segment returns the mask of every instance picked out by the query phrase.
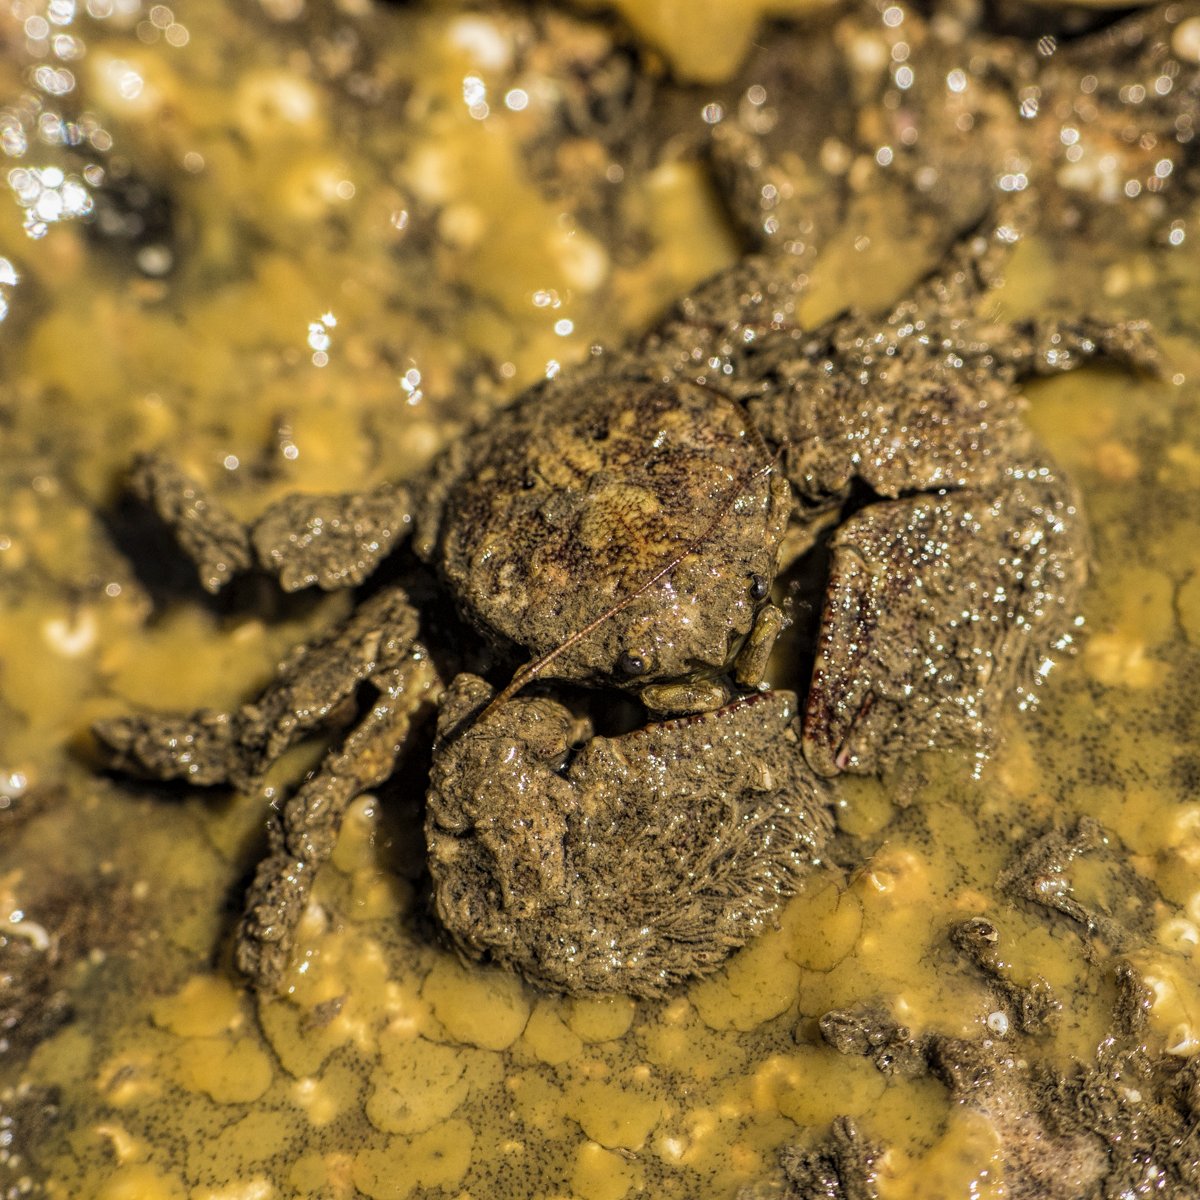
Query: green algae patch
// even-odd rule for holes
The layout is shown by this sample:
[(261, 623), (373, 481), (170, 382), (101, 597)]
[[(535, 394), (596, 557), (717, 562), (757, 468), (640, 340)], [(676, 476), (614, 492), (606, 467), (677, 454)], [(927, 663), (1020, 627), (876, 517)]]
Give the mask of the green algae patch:
[(389, 1038), (385, 1035), (380, 1044), (381, 1058), (373, 1074), (365, 1111), (370, 1122), (382, 1132), (412, 1134), (426, 1131), (452, 1115), (461, 1105), (474, 1085), (498, 1072), (498, 1063), (494, 1057), (477, 1052), (470, 1054), (459, 1049), (422, 1039)]
[[(238, 1178), (250, 1181), (243, 1185), (251, 1194), (256, 1181), (259, 1188), (270, 1182), (261, 1172), (271, 1170), (273, 1164), (289, 1154), (302, 1133), (292, 1110), (257, 1107), (241, 1118), (233, 1121), (221, 1131), (221, 1144), (227, 1166)], [(208, 1154), (205, 1149), (193, 1165), (193, 1171), (202, 1166)], [(237, 1185), (230, 1185), (230, 1192), (235, 1193)]]
[(788, 905), (781, 917), (781, 927), (787, 942), (786, 956), (806, 971), (829, 971), (846, 959), (854, 950), (863, 930), (863, 910), (861, 901), (851, 892), (834, 882), (823, 887), (811, 886)]
[(541, 1000), (535, 1004), (522, 1035), (522, 1040), (532, 1054), (542, 1062), (552, 1065), (556, 1065), (567, 1062), (579, 1055), (583, 1048), (584, 1042), (577, 1032), (559, 1014), (559, 1005), (547, 1000)]
[(571, 1128), (564, 1111), (564, 1089), (539, 1071), (527, 1070), (513, 1073), (505, 1079), (505, 1090), (524, 1128), (550, 1144), (570, 1136)]
[(30, 1063), (30, 1070), (36, 1073), (35, 1077), (49, 1085), (65, 1087), (78, 1086), (89, 1074), (94, 1048), (94, 1038), (83, 1029), (76, 1026), (68, 1026), (52, 1037), (44, 1041), (36, 1048)]
[(202, 1092), (220, 1104), (244, 1104), (260, 1099), (270, 1087), (273, 1076), (271, 1061), (255, 1040), (249, 1037), (238, 1039), (215, 1037), (199, 1037), (186, 1040), (176, 1051), (176, 1079), (186, 1090)]
[(782, 931), (769, 931), (739, 952), (720, 972), (690, 989), (690, 998), (704, 1021), (714, 1030), (734, 1029), (748, 1031), (786, 1012), (793, 1005), (801, 974), (800, 968), (786, 956), (786, 945)]
[(951, 1115), (945, 1130), (928, 1152), (907, 1163), (899, 1164), (881, 1180), (881, 1193), (889, 1200), (924, 1200), (928, 1197), (961, 1197), (973, 1200), (1005, 1200), (1009, 1193), (1003, 1181), (1003, 1165), (998, 1136), (992, 1123), (979, 1113), (963, 1111)]
[(565, 1112), (578, 1123), (588, 1137), (609, 1150), (640, 1151), (663, 1116), (665, 1109), (663, 1098), (652, 1081), (644, 1079), (617, 1080), (601, 1078), (577, 1078), (568, 1085), (564, 1093)]
[(802, 1127), (824, 1127), (840, 1112), (862, 1113), (882, 1097), (886, 1089), (886, 1081), (869, 1063), (852, 1060), (848, 1062), (827, 1047), (802, 1045), (790, 1053), (771, 1056), (754, 1070), (751, 1082), (751, 1092), (756, 1110), (779, 1113)]
[(1190, 639), (1200, 641), (1200, 573), (1195, 573), (1180, 587), (1177, 598), (1177, 610), (1184, 629)]
[(638, 1029), (638, 1042), (648, 1062), (670, 1071), (673, 1075), (708, 1083), (718, 1079), (738, 1079), (747, 1063), (747, 1050), (740, 1040), (713, 1028), (702, 1019), (694, 1004), (684, 996), (660, 1007), (653, 1017)]
[(310, 1076), (296, 1080), (288, 1092), (288, 1101), (303, 1113), (308, 1127), (314, 1130), (321, 1130), (341, 1118), (357, 1113), (361, 1110), (365, 1086), (360, 1070), (348, 1063), (336, 1062), (327, 1066), (319, 1076)]
[(599, 1043), (614, 1040), (626, 1034), (634, 1020), (637, 1004), (631, 997), (608, 996), (604, 997), (575, 998), (566, 1003), (565, 1023), (584, 1043)]
[(644, 1174), (637, 1162), (595, 1143), (584, 1143), (577, 1151), (571, 1178), (572, 1193), (582, 1200), (622, 1200), (632, 1192), (641, 1191)]
[(182, 1180), (143, 1164), (136, 1164), (117, 1169), (95, 1193), (96, 1200), (187, 1200), (188, 1192)]
[(698, 82), (715, 82), (725, 79), (734, 72), (748, 52), (761, 22), (768, 18), (808, 13), (826, 7), (824, 0), (747, 0), (734, 6), (720, 0), (610, 0), (611, 4), (643, 36), (662, 51), (681, 79)]
[[(409, 1037), (429, 1022), (429, 1005), (418, 996), (420, 979), (415, 970), (409, 978), (393, 979), (388, 959), (378, 938), (356, 921), (344, 929), (330, 929), (321, 910), (312, 908), (300, 926), (301, 952), (285, 996), (260, 995), (257, 1008), (260, 1027), (283, 1068), (297, 1078), (316, 1074), (338, 1049), (356, 1047), (372, 1057), (378, 1052), (376, 1039), (385, 1028), (407, 1031)], [(354, 888), (359, 872), (347, 877), (331, 871), (324, 885), (334, 889), (339, 904)], [(388, 906), (377, 920), (385, 927), (399, 919), (396, 911)], [(393, 899), (397, 890), (388, 890)]]
[(152, 1017), (157, 1025), (181, 1037), (212, 1037), (243, 1023), (242, 997), (230, 981), (222, 977), (197, 975), (188, 980), (178, 992), (155, 1003), (151, 1009)]
[(334, 1051), (348, 1040), (349, 1032), (344, 1025), (338, 1027), (331, 1022), (321, 1026), (311, 1021), (306, 1012), (284, 1001), (268, 1000), (259, 1004), (259, 1019), (262, 1032), (286, 1071), (297, 1078), (318, 1073)]
[(409, 1138), (393, 1138), (383, 1147), (362, 1152), (354, 1160), (353, 1177), (355, 1186), (372, 1200), (403, 1200), (419, 1188), (451, 1188), (462, 1180), (470, 1163), (475, 1138), (470, 1125), (466, 1121), (457, 1120), (444, 1123), (426, 1133)]
[(422, 997), (431, 1007), (434, 1016), (452, 1040), (468, 1045), (498, 1051), (508, 1047), (520, 1036), (529, 1019), (531, 1004), (527, 988), (516, 976), (499, 971), (468, 968), (448, 958), (442, 958), (429, 973), (422, 988)]

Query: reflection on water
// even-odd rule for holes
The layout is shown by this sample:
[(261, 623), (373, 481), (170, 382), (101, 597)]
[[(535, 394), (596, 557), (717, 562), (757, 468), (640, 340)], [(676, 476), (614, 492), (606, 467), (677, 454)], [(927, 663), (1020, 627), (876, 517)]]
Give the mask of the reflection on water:
[[(77, 67), (88, 49), (79, 33), (75, 0), (47, 0), (43, 3), (13, 3), (4, 15), (4, 31), (14, 51), (10, 65), (19, 69), (27, 88), (7, 93), (0, 115), (0, 146), (9, 160), (20, 160), (7, 171), (7, 184), (23, 212), (23, 228), (32, 239), (43, 238), (52, 224), (88, 216), (93, 210), (92, 188), (102, 184), (106, 171), (100, 160), (112, 148), (113, 140), (94, 113), (77, 110)], [(101, 2), (87, 5), (88, 16), (125, 23), (133, 14), (130, 10), (118, 14), (114, 5)], [(123, 94), (135, 92), (139, 83), (135, 72), (116, 82)]]
[[(999, 1039), (1041, 1062), (1091, 1061), (1112, 1028), (1118, 963), (1131, 963), (1151, 990), (1146, 1048), (1186, 1060), (1200, 1048), (1200, 445), (1194, 377), (1200, 368), (1192, 123), (1199, 17), (1179, 9), (1167, 34), (1105, 51), (1127, 74), (1080, 64), (1073, 33), (1051, 20), (1056, 92), (995, 41), (963, 61), (942, 25), (893, 6), (823, 22), (832, 37), (768, 27), (743, 74), (680, 87), (654, 47), (629, 48), (610, 25), (547, 11), (268, 0), (242, 5), (6, 0), (0, 129), (9, 194), (0, 198), (0, 300), (6, 307), (0, 469), (0, 1021), (4, 1029), (0, 1180), (5, 1194), (122, 1197), (421, 1196), (726, 1197), (773, 1176), (780, 1147), (820, 1136), (842, 1114), (887, 1147), (878, 1190), (887, 1197), (999, 1195), (1001, 1119), (952, 1100), (943, 1081), (881, 1072), (871, 1059), (837, 1054), (816, 1030), (821, 1015), (871, 1000), (916, 1034)], [(890, 300), (935, 252), (933, 231), (1001, 177), (1040, 189), (1046, 230), (1019, 251), (999, 301), (1007, 311), (1149, 316), (1161, 332), (1171, 368), (1160, 382), (1095, 369), (1031, 386), (1031, 422), (1085, 491), (1096, 559), (1082, 651), (1055, 674), (1038, 711), (1014, 717), (991, 763), (930, 760), (903, 794), (863, 780), (842, 789), (838, 854), (769, 931), (718, 974), (661, 1003), (559, 1001), (494, 971), (464, 968), (435, 941), (421, 905), (420, 755), (379, 795), (357, 803), (317, 888), (285, 999), (257, 1001), (240, 987), (227, 948), (246, 873), (261, 849), (264, 806), (315, 758), (297, 749), (257, 798), (132, 788), (96, 773), (85, 735), (92, 720), (140, 706), (230, 706), (255, 691), (289, 647), (345, 610), (345, 596), (283, 602), (251, 590), (214, 604), (118, 499), (118, 477), (136, 450), (163, 447), (244, 516), (290, 490), (337, 491), (412, 472), (521, 386), (645, 326), (670, 298), (738, 253), (697, 152), (714, 124), (737, 117), (813, 166), (796, 192), (819, 212), (825, 196), (853, 214), (814, 264), (805, 317)], [(1067, 916), (999, 893), (995, 881), (1038, 836), (1094, 815), (1109, 842), (1075, 857), (1063, 874), (1077, 903), (1129, 931), (1119, 951)], [(1017, 1034), (986, 973), (949, 948), (948, 927), (981, 915), (998, 928), (1006, 975), (1023, 987), (1040, 975), (1063, 1005), (1052, 1034)], [(651, 5), (639, 24), (692, 79), (704, 32), (670, 31)], [(750, 26), (749, 7), (712, 5), (738, 41)], [(838, 99), (788, 102), (808, 74)]]

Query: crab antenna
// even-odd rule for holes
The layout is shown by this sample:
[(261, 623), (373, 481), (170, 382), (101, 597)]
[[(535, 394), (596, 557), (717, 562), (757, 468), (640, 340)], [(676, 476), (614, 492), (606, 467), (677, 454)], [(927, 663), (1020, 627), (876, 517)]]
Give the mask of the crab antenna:
[(553, 661), (595, 630), (627, 607), (669, 573), (691, 552), (710, 537), (737, 499), (755, 479), (771, 473), (776, 467), (772, 461), (741, 478), (730, 490), (730, 494), (708, 526), (651, 576), (635, 589), (543, 656), (526, 664), (517, 671), (507, 685), (485, 706), (476, 719), (481, 720), (492, 710), (510, 699), (541, 674)]

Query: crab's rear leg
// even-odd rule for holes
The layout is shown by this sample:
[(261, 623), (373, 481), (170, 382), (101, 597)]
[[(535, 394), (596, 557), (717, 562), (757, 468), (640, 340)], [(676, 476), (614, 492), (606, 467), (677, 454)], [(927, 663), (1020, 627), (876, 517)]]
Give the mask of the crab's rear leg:
[(369, 492), (332, 495), (291, 495), (271, 505), (253, 525), (251, 537), (259, 566), (277, 576), (286, 592), (314, 585), (326, 590), (357, 585), (369, 576), (393, 548), (409, 534), (412, 523), (410, 495), (404, 486), (386, 481)]
[(687, 378), (727, 386), (738, 373), (735, 364), (765, 333), (797, 327), (797, 309), (809, 289), (809, 276), (822, 244), (839, 225), (844, 204), (842, 180), (807, 166), (793, 154), (786, 166), (773, 160), (757, 137), (730, 121), (714, 129), (711, 151), (712, 166), (732, 223), (755, 250), (703, 282), (675, 305), (637, 350), (640, 363), (673, 378)]
[(893, 335), (908, 336), (914, 325), (942, 327), (952, 325), (982, 297), (1002, 283), (1002, 272), (1022, 236), (1021, 229), (1030, 222), (1028, 198), (1009, 196), (997, 202), (996, 207), (985, 212), (974, 228), (964, 231), (949, 248), (939, 265), (892, 309), (885, 321), (885, 328)]
[(154, 454), (138, 458), (129, 481), (132, 492), (153, 508), (175, 536), (184, 552), (196, 563), (202, 586), (214, 594), (237, 574), (255, 565), (276, 576), (286, 592), (314, 585), (326, 590), (359, 585), (409, 532), (412, 523), (409, 491), (397, 483), (384, 483), (368, 492), (324, 495), (290, 495), (270, 506), (257, 520), (246, 526), (171, 461)]
[(1001, 326), (1001, 336), (995, 339), (997, 347), (988, 351), (999, 364), (1008, 366), (1019, 377), (1046, 376), (1076, 369), (1091, 359), (1098, 358), (1131, 370), (1158, 376), (1163, 370), (1163, 358), (1149, 322), (1139, 320), (1115, 322), (1086, 314), (1077, 318), (1033, 318)]
[(174, 463), (157, 455), (143, 455), (136, 460), (129, 478), (129, 490), (142, 502), (152, 507), (172, 533), (182, 550), (195, 564), (203, 587), (214, 595), (234, 576), (248, 569), (254, 563), (249, 535), (244, 525)]
[(402, 663), (411, 651), (418, 627), (418, 615), (402, 589), (393, 586), (368, 599), (328, 635), (295, 651), (284, 663), (274, 681), (257, 700), (229, 713), (206, 709), (180, 714), (135, 714), (98, 722), (93, 729), (114, 769), (154, 779), (181, 779), (205, 787), (229, 782), (240, 790), (250, 790), (269, 766), (297, 740), (330, 723), (366, 679), (379, 677)]
[(878, 771), (925, 748), (956, 742), (986, 746), (997, 707), (1013, 695), (1030, 692), (1044, 673), (1051, 653), (1069, 640), (1077, 601), (1086, 578), (1087, 539), (1074, 513), (1075, 497), (1070, 485), (1045, 465), (1011, 470), (996, 490), (927, 495), (874, 503), (847, 521), (832, 539), (830, 574), (804, 722), (804, 751), (811, 766), (821, 774)]
[[(980, 299), (1002, 283), (1002, 271), (1021, 237), (1021, 227), (1032, 223), (1028, 198), (1007, 197), (977, 230), (961, 238), (950, 250), (946, 261), (891, 311), (885, 322), (885, 337), (894, 343), (918, 332), (941, 339), (944, 347), (972, 360), (986, 359), (991, 365), (1009, 369), (1016, 378), (1054, 374), (1075, 369), (1096, 357), (1135, 370), (1157, 375), (1162, 369), (1162, 358), (1148, 321), (1113, 321), (1089, 314), (1067, 318), (1034, 317), (1012, 322), (962, 319), (965, 312), (977, 310)], [(850, 321), (849, 332), (855, 337), (861, 331)]]
[(276, 988), (287, 966), (295, 938), (296, 927), (308, 901), (316, 872), (332, 853), (346, 809), (357, 796), (387, 780), (407, 739), (415, 712), (440, 689), (440, 682), (426, 651), (415, 643), (403, 661), (371, 678), (380, 693), (371, 710), (336, 749), (331, 752), (270, 822), (268, 854), (260, 863), (247, 894), (245, 912), (237, 934), (236, 963), (258, 988)]

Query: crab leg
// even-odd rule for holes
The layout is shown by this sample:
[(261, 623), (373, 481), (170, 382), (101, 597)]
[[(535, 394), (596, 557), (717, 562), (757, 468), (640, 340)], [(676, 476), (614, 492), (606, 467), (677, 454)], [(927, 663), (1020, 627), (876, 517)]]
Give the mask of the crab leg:
[(975, 227), (957, 239), (934, 272), (917, 285), (889, 314), (884, 324), (891, 330), (896, 331), (916, 322), (952, 324), (971, 302), (987, 293), (1001, 282), (1001, 272), (1020, 239), (1020, 227), (1028, 224), (1030, 201), (1020, 196), (1009, 196), (997, 202), (996, 209), (987, 211)]
[(247, 893), (245, 913), (238, 929), (236, 956), (239, 968), (260, 988), (273, 988), (280, 980), (288, 962), (298, 922), (308, 901), (316, 871), (331, 856), (346, 808), (360, 794), (383, 783), (391, 775), (409, 733), (414, 713), (440, 689), (440, 681), (425, 649), (414, 643), (401, 663), (371, 677), (371, 683), (379, 689), (379, 697), (367, 715), (286, 803), (281, 814), (274, 815), (268, 829), (269, 848)]
[(153, 454), (138, 459), (129, 481), (132, 492), (144, 502), (151, 505), (172, 532), (185, 552), (196, 564), (203, 587), (216, 594), (233, 576), (256, 565), (276, 576), (285, 592), (315, 585), (325, 590), (359, 585), (408, 533), (411, 525), (410, 494), (401, 484), (385, 483), (368, 492), (327, 495), (290, 495), (275, 503), (248, 527), (171, 462)]
[(1162, 370), (1162, 357), (1148, 323), (1144, 321), (1112, 322), (1086, 315), (1075, 319), (1031, 319), (1008, 326), (1000, 349), (991, 351), (997, 361), (1010, 367), (1019, 376), (1044, 376), (1076, 369), (1092, 358), (1100, 358), (1126, 368), (1156, 374)]
[(289, 495), (267, 508), (253, 525), (251, 537), (259, 566), (277, 576), (285, 592), (315, 585), (325, 590), (358, 585), (372, 574), (378, 565), (409, 532), (412, 524), (410, 493), (401, 485), (387, 481), (368, 492), (333, 495)]
[(330, 722), (339, 707), (349, 700), (363, 680), (381, 676), (409, 656), (418, 628), (418, 617), (403, 589), (391, 586), (365, 601), (333, 632), (293, 653), (284, 663), (275, 682), (257, 700), (229, 714), (205, 708), (188, 714), (140, 714), (98, 722), (94, 729), (114, 768), (155, 779), (184, 779), (201, 786), (230, 783), (240, 790), (250, 790), (269, 766), (297, 740)]
[(663, 322), (644, 340), (638, 352), (638, 359), (670, 376), (727, 386), (732, 382), (725, 368), (754, 346), (760, 333), (797, 326), (796, 310), (809, 290), (809, 275), (822, 242), (837, 225), (843, 202), (841, 181), (805, 167), (796, 159), (785, 172), (769, 158), (759, 140), (730, 122), (715, 129), (711, 149), (712, 164), (732, 217), (760, 252), (749, 255), (705, 281), (674, 307)]
[(1046, 669), (1046, 656), (1069, 641), (1074, 606), (1086, 577), (1086, 540), (1075, 494), (1024, 427), (1014, 385), (1021, 377), (1072, 370), (1101, 355), (1129, 367), (1159, 369), (1158, 349), (1144, 323), (1041, 319), (998, 325), (972, 317), (975, 302), (993, 285), (1015, 238), (1007, 207), (989, 232), (972, 232), (951, 250), (948, 265), (923, 283), (878, 326), (849, 315), (813, 335), (817, 353), (778, 368), (777, 385), (746, 405), (767, 442), (778, 446), (797, 501), (811, 526), (835, 513), (843, 522), (830, 540), (830, 574), (804, 724), (804, 753), (819, 773), (872, 772), (926, 747), (950, 741), (986, 744), (994, 705), (1011, 692), (1026, 693)]
[(170, 529), (181, 549), (196, 565), (202, 586), (214, 595), (235, 575), (247, 570), (253, 563), (248, 533), (242, 523), (172, 462), (156, 455), (143, 455), (136, 461), (129, 479), (129, 490), (142, 502), (151, 506), (165, 525)]
[(1129, 932), (1109, 915), (1084, 906), (1074, 896), (1065, 870), (1074, 858), (1101, 848), (1107, 840), (1103, 828), (1092, 816), (1082, 816), (1066, 829), (1054, 829), (1039, 837), (1002, 870), (997, 880), (998, 889), (1017, 899), (1027, 901), (1064, 915), (1083, 926), (1088, 935), (1105, 939), (1116, 950), (1122, 950), (1129, 942)]

